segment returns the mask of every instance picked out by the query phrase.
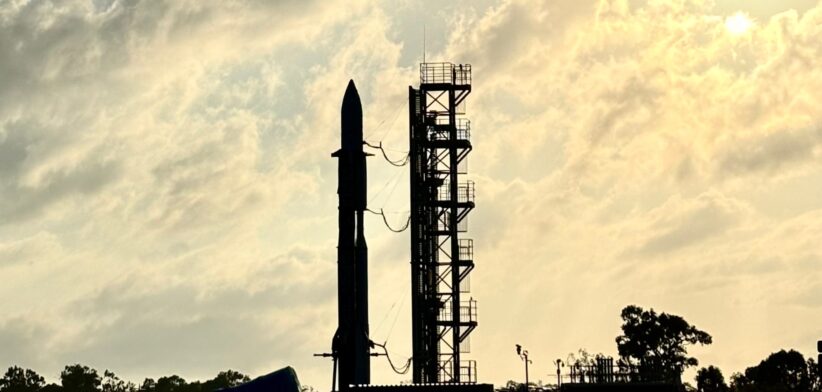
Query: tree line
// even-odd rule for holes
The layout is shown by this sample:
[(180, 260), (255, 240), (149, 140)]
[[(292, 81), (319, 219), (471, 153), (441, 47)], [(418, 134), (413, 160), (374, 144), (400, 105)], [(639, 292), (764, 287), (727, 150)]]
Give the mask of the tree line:
[[(690, 324), (679, 316), (630, 305), (621, 310), (622, 334), (616, 338), (619, 357), (615, 365), (626, 381), (661, 381), (681, 385), (683, 391), (714, 392), (822, 392), (819, 367), (813, 358), (806, 358), (795, 350), (780, 350), (771, 354), (758, 364), (732, 374), (727, 381), (721, 370), (714, 366), (702, 367), (697, 371), (694, 384), (682, 381), (682, 374), (687, 368), (699, 366), (697, 358), (688, 355), (687, 348), (695, 344), (708, 345), (712, 343), (711, 335)], [(210, 392), (239, 385), (250, 380), (248, 376), (233, 370), (225, 370), (210, 380), (189, 382), (176, 375), (155, 379), (147, 378), (139, 385), (121, 379), (108, 369), (101, 376), (95, 369), (79, 364), (65, 366), (60, 375), (60, 384), (46, 384), (44, 378), (32, 370), (11, 366), (0, 380), (0, 392)], [(596, 382), (604, 354), (592, 356), (581, 349), (579, 357), (569, 356), (567, 366), (579, 371), (577, 382)], [(514, 391), (538, 389), (511, 381), (497, 391)]]
[(805, 359), (802, 354), (794, 350), (781, 350), (771, 354), (757, 365), (749, 367), (743, 372), (734, 373), (727, 384), (720, 369), (710, 366), (699, 369), (695, 378), (697, 391), (709, 392), (822, 392), (822, 382), (820, 378), (818, 363), (811, 358)]
[(215, 377), (204, 382), (197, 381), (189, 382), (176, 375), (161, 377), (156, 380), (147, 377), (140, 385), (121, 379), (111, 371), (105, 370), (101, 376), (97, 370), (80, 364), (66, 365), (60, 376), (60, 384), (52, 383), (46, 384), (45, 379), (33, 370), (14, 366), (10, 367), (0, 379), (0, 392), (210, 392), (225, 388), (233, 387), (248, 381), (248, 376), (233, 370), (222, 371)]
[[(658, 313), (652, 309), (647, 310), (635, 305), (630, 305), (621, 310), (622, 334), (615, 339), (619, 356), (615, 363), (602, 354), (592, 355), (581, 349), (578, 356), (569, 355), (566, 364), (570, 369), (572, 383), (618, 382), (643, 382), (652, 381), (676, 384), (684, 391), (713, 392), (822, 392), (819, 367), (812, 357), (807, 359), (800, 353), (792, 349), (775, 351), (758, 364), (748, 367), (742, 372), (733, 373), (727, 381), (720, 368), (713, 366), (699, 368), (693, 383), (682, 381), (682, 375), (686, 369), (699, 366), (699, 359), (688, 355), (687, 348), (694, 345), (710, 345), (713, 341), (710, 334), (695, 327), (679, 316), (666, 313)], [(550, 390), (558, 386), (526, 386), (510, 380), (500, 391), (511, 392), (537, 389)], [(616, 369), (605, 369), (613, 364)]]

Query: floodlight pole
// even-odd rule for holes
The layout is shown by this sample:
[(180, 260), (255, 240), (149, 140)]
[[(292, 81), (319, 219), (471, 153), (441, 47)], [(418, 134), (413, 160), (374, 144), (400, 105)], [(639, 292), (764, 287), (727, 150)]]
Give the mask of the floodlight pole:
[(517, 353), (524, 362), (525, 364), (525, 390), (528, 391), (529, 389), (529, 372), (528, 365), (533, 362), (528, 358), (528, 350), (523, 349), (521, 345), (517, 344), (516, 347)]
[(557, 387), (561, 387), (561, 367), (564, 367), (564, 363), (561, 359), (557, 359), (555, 362), (557, 367), (556, 374), (557, 372)]

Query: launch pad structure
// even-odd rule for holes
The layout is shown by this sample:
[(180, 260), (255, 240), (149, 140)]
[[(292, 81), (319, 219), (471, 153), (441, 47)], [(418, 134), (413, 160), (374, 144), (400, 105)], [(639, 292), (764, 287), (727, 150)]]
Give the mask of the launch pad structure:
[(409, 133), (410, 211), (409, 221), (411, 253), (412, 331), (412, 385), (370, 385), (370, 357), (380, 355), (370, 352), (376, 346), (385, 347), (370, 340), (368, 321), (368, 249), (365, 241), (363, 212), (367, 210), (366, 164), (362, 131), (362, 106), (354, 82), (350, 80), (341, 109), (341, 148), (332, 155), (338, 159), (339, 230), (338, 255), (338, 328), (334, 336), (331, 353), (314, 355), (332, 357), (334, 364), (332, 390), (347, 392), (356, 390), (394, 392), (417, 391), (470, 392), (492, 392), (491, 384), (477, 384), (476, 362), (462, 357), (470, 351), (470, 334), (477, 326), (477, 306), (473, 297), (466, 298), (470, 289), (470, 272), (474, 269), (473, 240), (462, 237), (467, 228), (467, 217), (474, 207), (474, 182), (460, 180), (467, 171), (467, 156), (471, 152), (470, 123), (464, 116), (465, 100), (471, 91), (471, 65), (440, 63), (422, 63), (420, 67), (420, 88), (409, 87)]
[(477, 326), (476, 300), (464, 298), (470, 289), (470, 273), (473, 269), (473, 239), (461, 238), (467, 227), (467, 217), (474, 207), (474, 183), (470, 181), (460, 182), (460, 175), (467, 173), (467, 158), (472, 149), (470, 138), (470, 121), (464, 118), (465, 100), (471, 91), (471, 66), (446, 63), (422, 63), (420, 67), (420, 85), (418, 89), (409, 86), (410, 219), (412, 291), (413, 377), (414, 383), (476, 383), (476, 361), (463, 359), (462, 354), (470, 351), (469, 335)]

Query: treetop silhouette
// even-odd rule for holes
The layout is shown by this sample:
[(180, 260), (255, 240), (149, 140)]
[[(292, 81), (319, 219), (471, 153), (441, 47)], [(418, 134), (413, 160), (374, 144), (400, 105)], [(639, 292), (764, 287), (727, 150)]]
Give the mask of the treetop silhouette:
[(682, 317), (665, 313), (658, 313), (651, 309), (647, 311), (636, 305), (628, 305), (621, 312), (623, 334), (616, 338), (617, 345), (619, 354), (623, 361), (638, 368), (641, 374), (658, 375), (664, 380), (680, 382), (682, 372), (688, 367), (698, 365), (698, 360), (687, 355), (687, 346), (697, 344), (706, 345), (712, 343), (712, 338), (707, 332), (700, 330), (686, 322)]

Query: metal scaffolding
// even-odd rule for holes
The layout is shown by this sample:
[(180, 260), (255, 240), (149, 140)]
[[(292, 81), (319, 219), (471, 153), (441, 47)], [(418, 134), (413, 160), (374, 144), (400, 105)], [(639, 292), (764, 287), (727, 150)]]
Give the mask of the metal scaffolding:
[(410, 177), (413, 363), (413, 383), (476, 383), (476, 361), (463, 359), (461, 355), (470, 351), (469, 334), (477, 327), (477, 312), (476, 301), (466, 295), (470, 290), (468, 277), (473, 268), (473, 240), (460, 237), (467, 229), (467, 216), (474, 207), (474, 182), (460, 180), (460, 175), (467, 172), (467, 157), (471, 150), (470, 133), (470, 122), (463, 117), (465, 100), (471, 91), (471, 66), (451, 63), (422, 63), (420, 67), (420, 89), (409, 87), (410, 153)]

